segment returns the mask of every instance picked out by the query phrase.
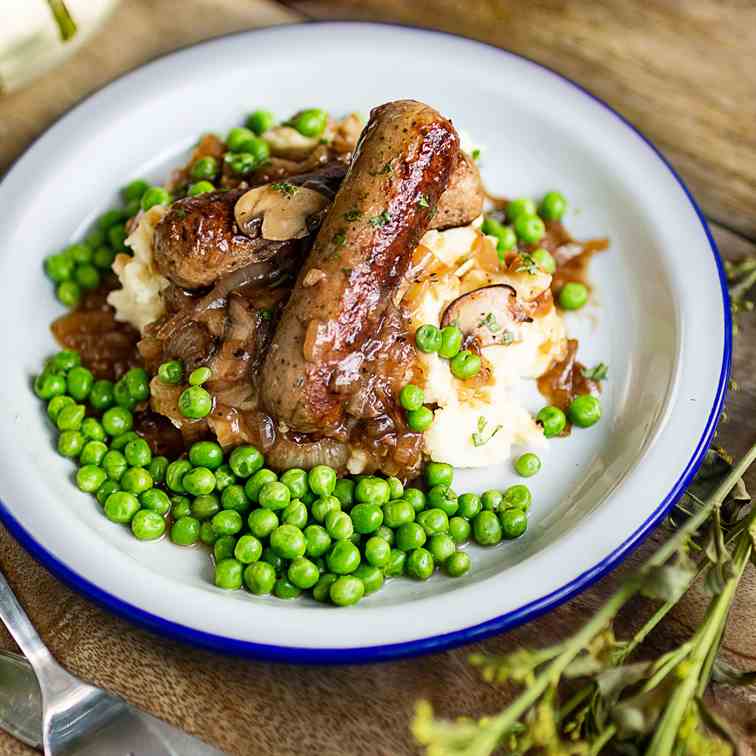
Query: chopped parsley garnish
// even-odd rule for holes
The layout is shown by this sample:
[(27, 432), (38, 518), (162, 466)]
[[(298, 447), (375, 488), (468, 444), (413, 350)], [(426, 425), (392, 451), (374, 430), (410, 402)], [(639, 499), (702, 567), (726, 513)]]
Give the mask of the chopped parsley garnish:
[(348, 276), (351, 274), (352, 270), (351, 268), (345, 267), (343, 268), (341, 268), (342, 274), (343, 273)]
[(391, 173), (392, 169), (392, 161), (390, 160), (382, 166), (380, 170), (376, 171), (370, 171), (369, 175), (373, 176), (386, 175)]
[(391, 220), (391, 216), (388, 210), (384, 210), (381, 214), (371, 217), (369, 221), (372, 226), (377, 227), (382, 227)]
[(273, 184), (272, 182), (271, 187), (276, 190), (288, 197), (292, 197), (298, 189), (298, 187), (287, 182), (278, 182)]
[(339, 232), (333, 235), (332, 241), (335, 245), (340, 247), (345, 245), (346, 241), (346, 234), (343, 232)]
[(486, 327), (492, 333), (496, 333), (501, 330), (501, 326), (498, 323), (493, 313), (490, 312), (485, 314), (478, 323), (479, 327)]
[(430, 207), (430, 203), (428, 198), (426, 194), (421, 194), (418, 199), (417, 204), (421, 207), (426, 208)]
[(273, 314), (271, 309), (262, 309), (259, 311), (260, 315), (263, 320), (271, 320), (272, 318), (272, 314)]
[(604, 380), (608, 377), (608, 367), (605, 363), (601, 362), (592, 368), (583, 368), (581, 372), (586, 379), (598, 382)]
[(359, 219), (362, 215), (361, 211), (357, 209), (352, 209), (344, 214), (344, 218), (348, 221), (354, 221)]
[(480, 149), (476, 148), (474, 150), (473, 148), (471, 155), (473, 160), (477, 161), (480, 157), (481, 152)]
[(509, 330), (504, 330), (501, 335), (501, 343), (504, 345), (509, 345), (514, 342), (514, 334)]
[(185, 209), (180, 207), (174, 210), (175, 215), (180, 219), (185, 219), (187, 214)]
[(531, 254), (525, 253), (520, 253), (520, 263), (515, 272), (526, 272), (531, 275), (535, 275), (538, 270), (537, 264)]
[(479, 447), (482, 446), (492, 439), (497, 432), (502, 429), (503, 425), (497, 425), (491, 430), (488, 429), (488, 424), (486, 420), (483, 416), (479, 416), (477, 423), (477, 431), (472, 434), (471, 438), (475, 447)]

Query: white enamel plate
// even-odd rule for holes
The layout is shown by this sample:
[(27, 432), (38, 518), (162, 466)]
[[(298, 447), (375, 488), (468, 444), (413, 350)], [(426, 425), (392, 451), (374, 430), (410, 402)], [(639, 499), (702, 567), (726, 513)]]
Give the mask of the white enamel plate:
[[(462, 644), (521, 623), (574, 595), (616, 565), (662, 518), (692, 476), (712, 435), (726, 389), (730, 357), (729, 305), (721, 265), (705, 223), (690, 194), (658, 151), (623, 118), (575, 84), (528, 60), (485, 45), (437, 33), (384, 25), (327, 23), (289, 26), (229, 36), (172, 54), (124, 76), (76, 107), (45, 133), (12, 168), (0, 185), (1, 348), (5, 359), (0, 380), (0, 515), (13, 534), (49, 569), (89, 597), (159, 633), (224, 651), (292, 661), (349, 662), (384, 659)], [(568, 322), (569, 331), (580, 338), (583, 363), (608, 362), (609, 378), (602, 399), (604, 417), (597, 426), (551, 442), (532, 486), (534, 501), (528, 532), (519, 540), (488, 549), (470, 547), (474, 568), (461, 580), (438, 575), (423, 583), (397, 579), (350, 610), (327, 607), (305, 599), (288, 602), (214, 588), (206, 553), (172, 545), (139, 543), (126, 528), (107, 522), (94, 498), (75, 489), (72, 464), (55, 453), (53, 434), (42, 404), (31, 392), (31, 377), (55, 347), (48, 326), (61, 310), (41, 269), (42, 258), (82, 235), (94, 217), (116, 202), (118, 188), (136, 176), (162, 181), (203, 131), (229, 129), (257, 106), (285, 115), (315, 105), (339, 115), (401, 97), (428, 101), (483, 146), (482, 171), (488, 188), (499, 194), (537, 196), (556, 187), (572, 204), (565, 224), (577, 239), (608, 235), (612, 246), (591, 263), (596, 302)], [(457, 491), (509, 486), (516, 481), (510, 464), (457, 475)]]

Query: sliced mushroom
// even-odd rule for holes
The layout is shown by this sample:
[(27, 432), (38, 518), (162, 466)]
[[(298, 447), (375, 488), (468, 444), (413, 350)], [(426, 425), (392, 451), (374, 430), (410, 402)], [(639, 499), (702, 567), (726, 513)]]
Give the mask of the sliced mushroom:
[(466, 335), (477, 338), (481, 347), (496, 345), (507, 345), (518, 339), (518, 323), (533, 321), (526, 309), (517, 300), (515, 289), (507, 284), (497, 284), (474, 290), (455, 299), (445, 310), (441, 323), (443, 327), (454, 324)]
[(319, 145), (320, 137), (306, 137), (292, 127), (283, 125), (274, 127), (265, 132), (262, 136), (268, 144), (273, 155), (294, 160), (300, 160), (305, 158)]
[(257, 220), (262, 218), (261, 236), (266, 240), (281, 241), (302, 238), (309, 234), (308, 219), (326, 208), (329, 203), (329, 199), (319, 192), (302, 186), (297, 186), (287, 183), (277, 183), (253, 188), (242, 195), (236, 203), (234, 210), (236, 223), (243, 232), (253, 236)]

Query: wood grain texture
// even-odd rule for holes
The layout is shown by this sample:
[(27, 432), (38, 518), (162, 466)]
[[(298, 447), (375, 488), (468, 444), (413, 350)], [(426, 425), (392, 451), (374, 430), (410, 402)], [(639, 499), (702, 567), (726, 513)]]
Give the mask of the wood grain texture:
[[(621, 568), (578, 597), (536, 621), (478, 645), (406, 661), (362, 667), (304, 668), (231, 659), (172, 643), (130, 625), (70, 591), (26, 554), (4, 529), (0, 528), (0, 566), (54, 654), (74, 673), (110, 689), (156, 715), (234, 754), (281, 756), (318, 753), (328, 756), (396, 756), (415, 752), (407, 728), (415, 699), (426, 696), (446, 715), (493, 713), (505, 704), (512, 692), (481, 683), (465, 660), (474, 647), (501, 652), (521, 646), (553, 641), (576, 629), (632, 567), (653, 551), (663, 534), (657, 532)], [(756, 217), (750, 197), (754, 188), (753, 84), (754, 74), (735, 53), (753, 42), (755, 12), (752, 4), (698, 2), (525, 3), (382, 0), (331, 3), (338, 14), (361, 12), (416, 23), (426, 22), (503, 44), (544, 61), (603, 95), (658, 139), (695, 187), (702, 204), (714, 216), (756, 237)], [(80, 98), (114, 76), (162, 52), (214, 34), (296, 17), (264, 0), (183, 0), (179, 14), (172, 0), (129, 0), (79, 55), (26, 90), (0, 101), (0, 168), (8, 164), (52, 119)], [(735, 375), (740, 387), (728, 402), (729, 420), (720, 426), (719, 441), (737, 455), (755, 440), (752, 419), (756, 406), (756, 315), (745, 315), (735, 345)], [(725, 643), (726, 655), (736, 664), (753, 667), (756, 660), (755, 610), (756, 582), (751, 569), (739, 595)], [(711, 693), (718, 708), (737, 726), (755, 753), (756, 695), (717, 686)], [(705, 596), (693, 591), (650, 643), (662, 649), (691, 632)], [(714, 223), (713, 230), (724, 256), (733, 259), (756, 253), (756, 245)], [(646, 607), (640, 600), (624, 614), (618, 632), (630, 632)], [(0, 755), (33, 753), (0, 731)], [(0, 628), (0, 647), (14, 648), (11, 638)], [(322, 12), (323, 4), (307, 3), (308, 10)]]

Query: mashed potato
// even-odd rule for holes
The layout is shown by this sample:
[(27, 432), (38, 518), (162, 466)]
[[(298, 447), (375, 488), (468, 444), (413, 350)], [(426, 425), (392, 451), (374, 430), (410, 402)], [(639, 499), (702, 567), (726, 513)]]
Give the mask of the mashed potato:
[[(490, 369), (490, 379), (481, 385), (457, 380), (450, 371), (449, 362), (435, 354), (419, 353), (423, 376), (426, 403), (437, 404), (433, 425), (425, 434), (425, 451), (434, 460), (446, 462), (458, 467), (476, 467), (500, 463), (509, 459), (512, 445), (542, 446), (545, 442), (542, 431), (518, 398), (518, 389), (523, 379), (536, 378), (544, 373), (554, 361), (563, 358), (566, 348), (564, 323), (548, 297), (546, 307), (541, 307), (531, 322), (520, 322), (511, 332), (512, 343), (484, 346), (480, 353)], [(514, 272), (500, 269), (495, 250), (495, 241), (480, 233), (480, 219), (469, 226), (442, 231), (429, 231), (423, 236), (415, 256), (415, 262), (422, 270), (405, 294), (404, 303), (410, 306), (413, 331), (426, 323), (439, 326), (447, 306), (462, 295), (491, 285), (508, 284), (517, 292), (517, 300), (524, 303), (533, 302), (549, 288), (552, 277), (541, 270)]]
[(155, 206), (143, 214), (136, 228), (124, 243), (133, 250), (133, 257), (123, 254), (118, 255), (112, 267), (123, 287), (108, 294), (108, 303), (114, 307), (116, 320), (130, 323), (142, 332), (145, 326), (161, 317), (164, 312), (164, 304), (160, 293), (169, 285), (169, 281), (158, 272), (154, 265), (153, 256), (153, 240), (155, 228), (169, 209), (163, 206)]

